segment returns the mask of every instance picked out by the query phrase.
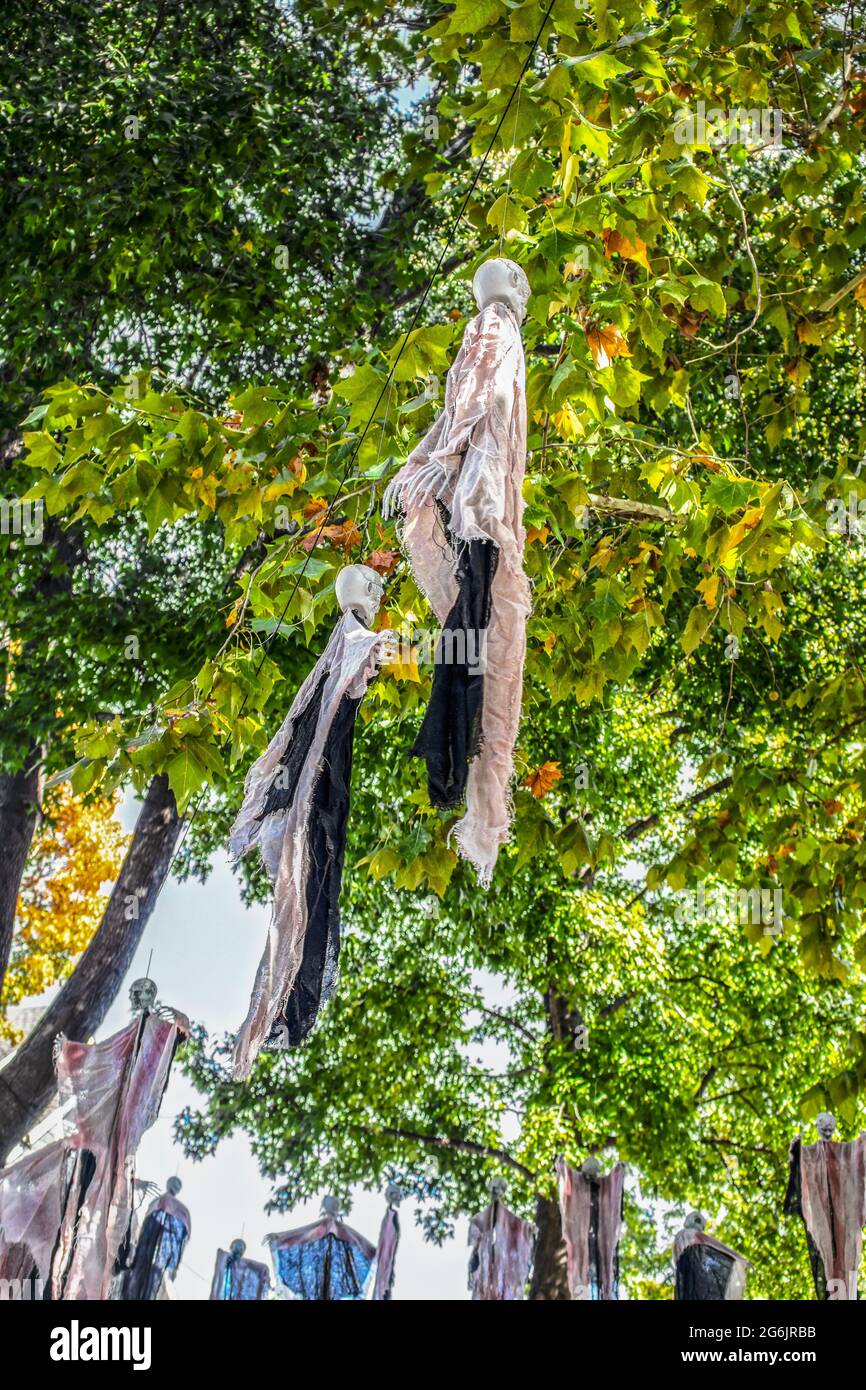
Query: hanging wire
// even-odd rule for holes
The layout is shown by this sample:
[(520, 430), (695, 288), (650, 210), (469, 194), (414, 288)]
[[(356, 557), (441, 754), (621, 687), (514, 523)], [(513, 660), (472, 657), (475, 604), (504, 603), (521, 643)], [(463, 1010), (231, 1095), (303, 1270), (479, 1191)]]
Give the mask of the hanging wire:
[(519, 81), (516, 88), (517, 98), (515, 106), (515, 116), (512, 137), (511, 155), (509, 159), (505, 200), (505, 205), (500, 226), (499, 255), (502, 256), (505, 231), (505, 219), (510, 200), (512, 172), (516, 153), (521, 87)]

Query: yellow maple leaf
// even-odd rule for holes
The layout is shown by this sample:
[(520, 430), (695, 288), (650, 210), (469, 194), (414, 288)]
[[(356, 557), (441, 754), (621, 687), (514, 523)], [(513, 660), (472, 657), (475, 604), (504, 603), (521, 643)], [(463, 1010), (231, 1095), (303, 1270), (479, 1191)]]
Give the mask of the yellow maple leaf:
[(552, 415), (552, 420), (556, 428), (562, 437), (568, 439), (576, 439), (582, 432), (578, 417), (570, 402), (566, 401), (560, 410)]
[(759, 524), (763, 516), (764, 511), (763, 507), (754, 507), (748, 509), (741, 520), (731, 527), (720, 549), (719, 559), (722, 560), (741, 543), (745, 536)]
[[(98, 928), (109, 896), (108, 885), (116, 881), (130, 837), (122, 831), (116, 813), (120, 794), (82, 801), (63, 784), (48, 795), (42, 827), (34, 839), (20, 887), (16, 916), (18, 944), (4, 981), (4, 1004), (16, 1004), (27, 996), (39, 994), (66, 978)], [(0, 1035), (9, 1037), (12, 1029), (0, 1019)]]
[(803, 320), (796, 325), (796, 335), (799, 342), (809, 345), (820, 345), (822, 340), (822, 328), (821, 324)]
[(708, 608), (715, 610), (720, 579), (720, 575), (717, 572), (701, 580), (696, 587), (698, 592), (702, 593), (703, 601)]

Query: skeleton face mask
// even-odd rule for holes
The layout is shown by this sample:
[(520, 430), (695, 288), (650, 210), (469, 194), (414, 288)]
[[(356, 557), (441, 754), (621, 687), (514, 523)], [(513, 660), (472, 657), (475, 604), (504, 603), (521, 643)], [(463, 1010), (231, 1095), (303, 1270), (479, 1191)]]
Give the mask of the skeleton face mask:
[(336, 595), (343, 612), (350, 610), (359, 615), (368, 626), (372, 624), (380, 607), (384, 593), (384, 582), (379, 574), (367, 566), (361, 565), (351, 565), (343, 568), (337, 577), (336, 584)]
[(820, 1139), (827, 1141), (832, 1139), (837, 1126), (835, 1118), (830, 1112), (821, 1112), (816, 1119), (816, 1128)]
[(157, 988), (155, 982), (148, 978), (142, 978), (134, 981), (130, 988), (129, 994), (130, 1006), (133, 1013), (138, 1014), (153, 1011), (157, 996)]

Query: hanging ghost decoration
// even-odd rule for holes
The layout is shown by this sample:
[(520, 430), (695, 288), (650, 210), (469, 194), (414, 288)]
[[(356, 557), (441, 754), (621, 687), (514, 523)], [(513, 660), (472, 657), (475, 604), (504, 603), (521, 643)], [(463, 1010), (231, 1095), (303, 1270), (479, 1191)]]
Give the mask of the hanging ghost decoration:
[(155, 988), (150, 981), (136, 981), (130, 991), (136, 1013), (132, 1022), (102, 1043), (84, 1044), (58, 1038), (54, 1053), (65, 1136), (0, 1173), (0, 1222), (6, 1243), (24, 1244), (43, 1278), (49, 1277), (52, 1300), (107, 1300), (117, 1261), (132, 1222), (135, 1154), (142, 1136), (157, 1117), (177, 1042), (190, 1031), (186, 1017), (156, 1004)]
[(387, 1206), (380, 1230), (373, 1265), (367, 1278), (370, 1301), (391, 1301), (394, 1281), (396, 1254), (400, 1236), (400, 1226), (398, 1209), (403, 1196), (402, 1189), (391, 1183), (385, 1193)]
[(64, 1176), (67, 1168), (68, 1152), (64, 1141), (60, 1140), (25, 1155), (0, 1173), (0, 1279), (16, 1279), (30, 1284), (33, 1298), (39, 1298), (50, 1288), (52, 1264), (58, 1240), (63, 1211)]
[(536, 1227), (512, 1213), (504, 1204), (505, 1183), (497, 1178), (491, 1188), (492, 1202), (469, 1222), (469, 1242), (471, 1249), (469, 1268), (469, 1287), (473, 1301), (523, 1301), (534, 1253)]
[(572, 1300), (610, 1301), (618, 1299), (618, 1248), (621, 1230), (625, 1166), (619, 1162), (607, 1176), (601, 1176), (599, 1162), (593, 1157), (587, 1159), (580, 1170), (572, 1169), (561, 1156), (555, 1164), (559, 1185), (559, 1200), (567, 1258), (567, 1277)]
[(261, 1046), (295, 1046), (306, 1037), (334, 986), (340, 943), (339, 900), (348, 821), (354, 728), (358, 707), (380, 663), (391, 654), (394, 635), (370, 630), (385, 592), (381, 576), (364, 565), (351, 565), (340, 571), (335, 586), (342, 614), (323, 653), (299, 691), (279, 731), (246, 776), (244, 802), (230, 834), (229, 849), (236, 858), (258, 847), (274, 889), (273, 909), (265, 951), (258, 968), (247, 1016), (236, 1038), (233, 1063), (235, 1077), (245, 1078)]
[(377, 1249), (363, 1236), (340, 1220), (336, 1199), (327, 1196), (323, 1202), (323, 1213), (319, 1220), (296, 1230), (269, 1235), (265, 1239), (271, 1251), (276, 1281), (282, 1297), (291, 1300), (314, 1301), (364, 1301)]
[(181, 1188), (180, 1178), (172, 1177), (167, 1182), (166, 1191), (152, 1202), (147, 1212), (135, 1246), (135, 1253), (123, 1280), (122, 1297), (123, 1301), (156, 1301), (162, 1294), (166, 1277), (175, 1279), (191, 1229), (191, 1218), (187, 1207), (177, 1198)]
[(384, 493), (383, 517), (402, 512), (402, 540), (419, 587), (425, 593), (443, 630), (437, 646), (431, 699), (412, 753), (426, 760), (430, 803), (445, 810), (466, 804), (465, 814), (452, 831), (460, 854), (474, 864), (481, 884), (490, 884), (500, 846), (510, 837), (513, 755), (520, 717), (530, 591), (524, 570), (523, 485), (526, 454), (525, 363), (520, 329), (530, 292), (524, 272), (511, 260), (495, 259), (484, 262), (475, 275), (472, 289), (480, 312), (466, 326), (463, 343), (447, 375), (444, 409)]
[(743, 1299), (748, 1266), (748, 1262), (734, 1251), (704, 1231), (704, 1218), (700, 1212), (692, 1212), (687, 1217), (683, 1228), (674, 1239), (673, 1252), (675, 1267), (675, 1301), (730, 1301)]
[(807, 1243), (817, 1300), (857, 1300), (859, 1267), (862, 1253), (862, 1233), (866, 1220), (866, 1132), (850, 1142), (833, 1141), (837, 1121), (830, 1113), (822, 1112), (817, 1118), (818, 1142), (803, 1146), (801, 1135), (794, 1139), (789, 1150), (789, 1179), (784, 1208), (786, 1214), (800, 1215), (806, 1227)]
[[(116, 1260), (132, 1221), (134, 1157), (144, 1132), (155, 1122), (168, 1081), (171, 1063), (180, 1039), (189, 1035), (189, 1022), (183, 1015), (156, 1004), (154, 986), (153, 997), (131, 1023), (104, 1042), (90, 1045), (61, 1040), (56, 1055), (60, 1099), (69, 1132), (66, 1145), (75, 1152), (76, 1162), (62, 1227), (55, 1276), (58, 1297), (68, 1300), (106, 1300)], [(131, 992), (135, 1004), (141, 1000), (137, 981)]]
[(270, 1287), (269, 1272), (265, 1264), (244, 1258), (246, 1247), (244, 1240), (234, 1240), (228, 1252), (218, 1249), (209, 1301), (265, 1301)]

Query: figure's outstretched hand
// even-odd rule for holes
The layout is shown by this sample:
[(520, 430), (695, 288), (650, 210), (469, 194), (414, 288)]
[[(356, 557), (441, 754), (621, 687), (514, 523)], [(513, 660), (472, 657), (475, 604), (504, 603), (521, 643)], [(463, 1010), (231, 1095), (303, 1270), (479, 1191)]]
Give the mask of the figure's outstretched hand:
[(402, 478), (399, 472), (386, 487), (382, 501), (382, 518), (387, 521), (399, 511), (405, 512), (409, 508), (420, 505), (439, 496), (444, 488), (448, 477), (447, 471), (441, 463), (429, 461), (408, 478)]
[(385, 629), (379, 635), (379, 639), (376, 648), (376, 660), (383, 665), (393, 664), (399, 655), (400, 645), (400, 637), (398, 633), (390, 629)]
[(398, 473), (387, 485), (382, 497), (381, 510), (383, 520), (387, 521), (398, 514), (402, 509), (401, 494), (404, 484)]

